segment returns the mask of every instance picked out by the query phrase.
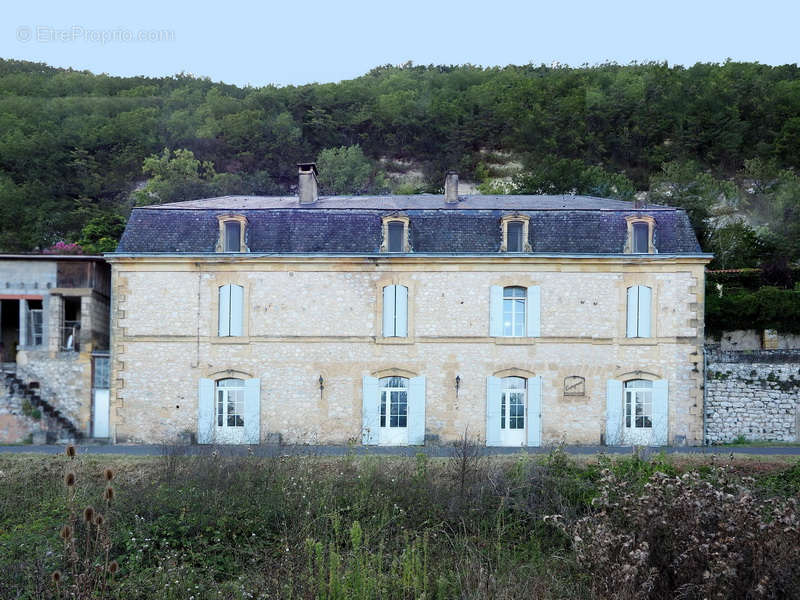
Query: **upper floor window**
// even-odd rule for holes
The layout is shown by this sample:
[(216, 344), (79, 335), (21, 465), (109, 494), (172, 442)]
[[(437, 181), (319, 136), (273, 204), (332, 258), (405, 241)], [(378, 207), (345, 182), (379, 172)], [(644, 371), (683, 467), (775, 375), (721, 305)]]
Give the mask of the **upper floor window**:
[(536, 286), (523, 287), (519, 286), (492, 286), (490, 293), (490, 336), (497, 337), (540, 337), (540, 314), (541, 310), (540, 287)]
[(648, 216), (635, 216), (626, 218), (627, 226), (627, 238), (624, 253), (647, 254), (656, 252), (654, 244), (654, 232), (655, 222), (653, 218)]
[(382, 252), (400, 253), (409, 252), (410, 248), (408, 238), (409, 218), (400, 216), (394, 216), (383, 218), (383, 241), (381, 247)]
[(502, 237), (501, 251), (514, 253), (527, 252), (531, 251), (531, 246), (528, 241), (529, 223), (529, 217), (524, 215), (509, 215), (501, 219)]
[(391, 285), (383, 287), (383, 337), (408, 337), (408, 287), (401, 285)]
[(228, 284), (219, 287), (218, 294), (218, 337), (234, 337), (243, 335), (243, 310), (244, 288), (241, 286), (233, 284)]
[(219, 227), (219, 239), (216, 248), (216, 252), (247, 252), (248, 249), (245, 243), (246, 234), (247, 220), (244, 216), (238, 215), (218, 215)]
[(647, 338), (651, 337), (651, 314), (652, 288), (645, 286), (632, 286), (627, 289), (627, 312), (626, 337), (633, 338)]

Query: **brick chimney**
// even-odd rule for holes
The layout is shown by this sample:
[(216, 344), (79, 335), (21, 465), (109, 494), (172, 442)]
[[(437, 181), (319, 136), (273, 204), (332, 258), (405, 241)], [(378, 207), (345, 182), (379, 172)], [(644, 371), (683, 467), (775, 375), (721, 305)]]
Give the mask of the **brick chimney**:
[(454, 171), (448, 171), (446, 174), (444, 189), (444, 196), (445, 202), (449, 204), (458, 202), (458, 173)]
[(318, 192), (317, 169), (315, 163), (311, 162), (309, 163), (299, 163), (298, 166), (298, 198), (300, 204), (312, 204), (316, 202), (319, 196)]

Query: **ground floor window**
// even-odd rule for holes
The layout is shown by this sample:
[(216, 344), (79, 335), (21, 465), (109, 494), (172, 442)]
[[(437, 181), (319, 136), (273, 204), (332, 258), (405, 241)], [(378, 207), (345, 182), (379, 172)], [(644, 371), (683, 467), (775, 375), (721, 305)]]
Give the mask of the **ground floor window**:
[(239, 379), (230, 378), (228, 379), (222, 379), (217, 381), (217, 390), (216, 394), (217, 400), (216, 411), (217, 427), (230, 428), (244, 427), (244, 381)]
[(652, 428), (652, 416), (653, 382), (645, 380), (631, 380), (624, 383), (625, 417), (625, 427), (631, 429), (648, 429)]

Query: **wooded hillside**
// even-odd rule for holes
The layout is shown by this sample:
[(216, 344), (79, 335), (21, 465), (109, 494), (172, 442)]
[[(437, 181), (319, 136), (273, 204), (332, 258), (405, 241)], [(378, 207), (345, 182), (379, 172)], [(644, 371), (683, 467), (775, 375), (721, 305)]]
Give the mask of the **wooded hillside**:
[(800, 124), (800, 69), (795, 65), (773, 67), (752, 63), (698, 64), (689, 68), (659, 64), (557, 68), (530, 65), (487, 68), (469, 66), (383, 66), (348, 82), (281, 87), (243, 88), (189, 76), (121, 78), (62, 69), (22, 61), (0, 60), (0, 251), (41, 250), (59, 241), (78, 242), (89, 251), (110, 250), (132, 205), (230, 193), (286, 193), (296, 181), (296, 163), (315, 158), (326, 166), (321, 171), (328, 192), (431, 192), (441, 187), (444, 171), (453, 168), (488, 191), (582, 193), (631, 198), (635, 192), (649, 192), (649, 200), (687, 207), (705, 248), (717, 252), (719, 267), (751, 266), (776, 257), (793, 260), (800, 257)]

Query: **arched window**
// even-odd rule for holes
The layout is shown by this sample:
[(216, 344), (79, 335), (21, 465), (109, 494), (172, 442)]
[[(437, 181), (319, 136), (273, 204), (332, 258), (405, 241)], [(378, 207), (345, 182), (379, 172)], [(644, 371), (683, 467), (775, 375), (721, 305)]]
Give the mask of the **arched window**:
[(403, 377), (387, 377), (380, 379), (380, 428), (407, 428), (408, 404), (408, 379)]
[(653, 382), (640, 379), (626, 381), (624, 384), (624, 418), (625, 428), (633, 430), (640, 429), (652, 429), (653, 403)]
[(389, 217), (384, 217), (382, 222), (383, 230), (383, 239), (381, 249), (383, 252), (394, 253), (405, 253), (410, 251), (410, 246), (408, 238), (409, 222), (408, 217), (402, 216), (391, 216)]
[(626, 217), (627, 229), (627, 238), (624, 251), (625, 253), (644, 254), (648, 254), (657, 252), (654, 242), (655, 220), (653, 217), (645, 215), (635, 215)]
[(219, 236), (216, 248), (216, 252), (247, 252), (248, 249), (245, 243), (246, 235), (247, 221), (246, 217), (239, 215), (229, 215), (220, 215), (217, 217), (219, 225)]
[(218, 379), (216, 385), (216, 424), (219, 429), (218, 434), (222, 433), (223, 437), (226, 431), (244, 427), (244, 417), (245, 383), (243, 380), (234, 378)]

